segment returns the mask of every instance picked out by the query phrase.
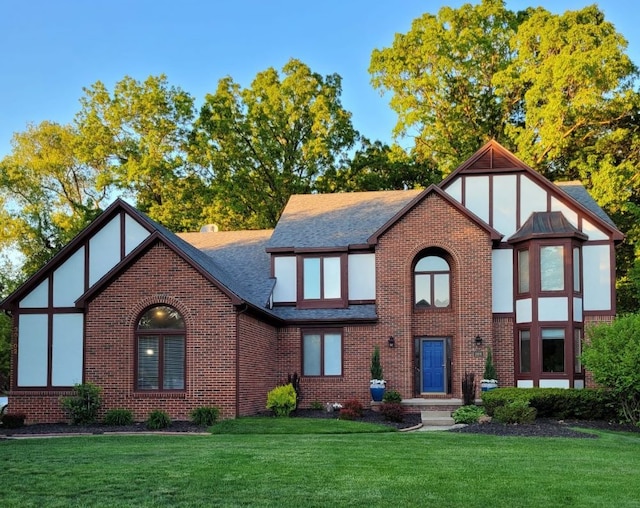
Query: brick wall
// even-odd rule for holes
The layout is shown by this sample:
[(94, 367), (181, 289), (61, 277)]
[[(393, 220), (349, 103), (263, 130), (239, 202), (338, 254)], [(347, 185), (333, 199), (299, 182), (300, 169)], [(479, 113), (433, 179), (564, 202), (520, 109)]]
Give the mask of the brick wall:
[[(236, 312), (228, 297), (215, 287), (165, 245), (157, 243), (87, 305), (85, 320), (85, 380), (103, 388), (103, 401), (100, 417), (111, 408), (125, 408), (133, 411), (135, 420), (144, 421), (151, 410), (164, 410), (175, 420), (188, 420), (190, 411), (198, 406), (214, 405), (220, 408), (222, 418), (236, 417)], [(134, 391), (135, 330), (139, 316), (146, 308), (158, 304), (166, 304), (174, 307), (184, 316), (186, 332), (186, 391), (173, 393), (143, 393)], [(59, 397), (70, 392), (20, 392), (10, 394), (12, 412), (25, 412), (28, 423), (62, 421), (66, 418), (60, 408)]]
[(262, 322), (255, 318), (243, 313), (238, 316), (238, 406), (240, 416), (254, 414), (265, 410), (268, 391), (286, 380), (286, 376), (279, 375), (277, 371), (277, 357), (278, 349), (276, 328)]

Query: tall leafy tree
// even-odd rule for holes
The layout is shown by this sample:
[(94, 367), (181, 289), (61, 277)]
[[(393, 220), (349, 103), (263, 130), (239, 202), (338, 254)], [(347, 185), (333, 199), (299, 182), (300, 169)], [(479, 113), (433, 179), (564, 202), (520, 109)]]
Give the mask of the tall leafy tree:
[(413, 21), (410, 32), (403, 34), (397, 33), (391, 47), (373, 50), (369, 69), (374, 87), (392, 93), (390, 104), (399, 117), (393, 133), (398, 136), (410, 136), (415, 139), (414, 154), (418, 159), (434, 161), (446, 174), (491, 137), (509, 145), (503, 133), (510, 116), (508, 105), (497, 96), (493, 81), (494, 75), (508, 66), (513, 58), (510, 42), (517, 29), (517, 16), (506, 8), (501, 0), (486, 0), (477, 5), (465, 4), (459, 9), (444, 7), (435, 15), (426, 13)]
[(203, 208), (211, 199), (207, 183), (187, 160), (188, 139), (195, 113), (193, 98), (187, 93), (170, 85), (164, 75), (148, 77), (143, 83), (128, 76), (116, 83), (112, 93), (100, 81), (85, 90), (81, 102), (82, 107), (76, 118), (82, 141), (83, 155), (99, 172), (98, 186), (112, 185), (120, 191), (133, 197), (138, 208), (174, 231), (193, 230), (203, 223)]
[(284, 65), (281, 73), (272, 68), (259, 72), (249, 88), (242, 88), (229, 77), (220, 80), (215, 93), (207, 95), (193, 133), (194, 146), (193, 159), (207, 170), (216, 196), (212, 209), (217, 216), (219, 225), (231, 228), (261, 228), (274, 226), (291, 194), (312, 192), (317, 178), (337, 166), (353, 145), (357, 135), (351, 124), (351, 115), (343, 108), (340, 100), (341, 79), (336, 73), (323, 77), (298, 60), (293, 59)]
[(95, 217), (100, 210), (107, 188), (96, 190), (96, 173), (93, 167), (87, 165), (79, 155), (79, 140), (77, 131), (72, 127), (49, 122), (44, 122), (36, 126), (30, 126), (25, 132), (15, 134), (12, 141), (12, 152), (0, 162), (0, 228), (0, 249), (5, 253), (11, 251), (21, 254), (25, 261), (23, 268), (26, 275), (33, 273)]
[(430, 161), (418, 161), (396, 144), (389, 146), (379, 141), (371, 142), (367, 139), (363, 138), (359, 147), (349, 159), (345, 160), (340, 168), (332, 168), (319, 177), (316, 183), (316, 191), (321, 192), (343, 192), (410, 189), (417, 188), (426, 188), (429, 184), (437, 183), (443, 178), (439, 169)]
[(460, 9), (442, 8), (437, 15), (426, 14), (415, 20), (409, 33), (397, 35), (391, 47), (373, 51), (370, 68), (373, 86), (392, 93), (391, 106), (399, 115), (394, 134), (415, 136), (414, 154), (422, 160), (431, 159), (446, 173), (455, 167), (489, 138), (494, 138), (512, 150), (532, 167), (553, 180), (580, 179), (626, 234), (627, 239), (617, 258), (626, 292), (624, 310), (632, 310), (640, 300), (640, 284), (629, 271), (640, 255), (640, 231), (636, 224), (640, 218), (640, 179), (636, 177), (636, 169), (640, 163), (638, 116), (640, 96), (634, 87), (639, 73), (626, 53), (626, 42), (595, 5), (557, 16), (539, 7), (516, 13), (506, 9), (503, 0), (484, 0), (476, 5), (465, 4)]

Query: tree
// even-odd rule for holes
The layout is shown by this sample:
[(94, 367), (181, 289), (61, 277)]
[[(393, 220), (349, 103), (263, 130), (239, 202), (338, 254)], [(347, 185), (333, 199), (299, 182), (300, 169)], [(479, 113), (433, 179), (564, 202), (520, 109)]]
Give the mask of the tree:
[(0, 162), (0, 228), (0, 249), (5, 253), (11, 250), (22, 255), (25, 261), (23, 268), (25, 275), (31, 274), (47, 261), (99, 213), (101, 204), (105, 198), (108, 188), (96, 190), (96, 173), (93, 167), (85, 163), (79, 155), (79, 133), (72, 127), (49, 122), (44, 122), (37, 126), (29, 126), (26, 132), (15, 134), (12, 141), (12, 152)]
[(343, 192), (410, 189), (427, 187), (431, 184), (438, 183), (442, 178), (441, 172), (430, 161), (420, 162), (414, 159), (397, 145), (388, 146), (379, 141), (373, 142), (363, 138), (359, 149), (338, 168), (331, 168), (318, 178), (315, 188), (319, 192)]
[(626, 42), (595, 5), (557, 15), (540, 8), (515, 13), (506, 9), (503, 0), (484, 0), (476, 5), (465, 4), (460, 9), (442, 8), (437, 15), (425, 14), (414, 21), (408, 34), (398, 34), (390, 47), (373, 51), (370, 68), (373, 86), (392, 93), (391, 105), (398, 115), (395, 135), (415, 135), (414, 156), (421, 161), (433, 160), (445, 174), (471, 155), (487, 138), (493, 138), (517, 153), (519, 158), (552, 180), (580, 179), (599, 203), (616, 221), (628, 238), (618, 255), (623, 301), (626, 309), (637, 308), (640, 298), (627, 274), (640, 254), (640, 181), (635, 170), (640, 164), (640, 124), (637, 112), (640, 108), (640, 95), (634, 87), (639, 71), (626, 54)]
[(165, 76), (150, 76), (142, 83), (128, 76), (116, 83), (112, 93), (99, 81), (86, 89), (81, 101), (82, 108), (76, 118), (82, 142), (83, 156), (99, 171), (98, 188), (111, 185), (134, 198), (139, 209), (174, 231), (194, 230), (209, 221), (203, 209), (213, 200), (210, 187), (187, 158), (189, 137), (195, 113), (193, 97), (180, 89), (169, 85)]
[(611, 323), (603, 323), (587, 329), (587, 338), (585, 342), (581, 358), (586, 368), (592, 372), (595, 382), (611, 390), (619, 400), (621, 412), (625, 419), (640, 426), (640, 370), (638, 366), (640, 362), (640, 315), (632, 314), (623, 317), (619, 317)]
[(336, 73), (323, 77), (298, 60), (292, 59), (282, 68), (282, 76), (273, 67), (259, 73), (249, 88), (243, 89), (229, 77), (220, 80), (216, 93), (207, 95), (193, 133), (194, 149), (193, 160), (207, 169), (216, 196), (215, 211), (219, 218), (216, 222), (230, 228), (262, 228), (274, 226), (291, 194), (312, 192), (317, 178), (336, 166), (354, 144), (357, 134), (351, 125), (350, 114), (340, 105), (341, 79)]
[(390, 104), (399, 116), (393, 135), (412, 135), (415, 140), (414, 153), (418, 160), (432, 160), (446, 174), (489, 139), (493, 138), (509, 146), (503, 132), (511, 114), (507, 106), (495, 92), (494, 75), (508, 66), (514, 56), (509, 44), (517, 29), (516, 14), (506, 10), (501, 0), (486, 0), (477, 5), (465, 4), (458, 10), (443, 6), (437, 16), (427, 13), (413, 21), (411, 29), (407, 34), (397, 34), (391, 47), (373, 51), (369, 69), (374, 87), (392, 93)]

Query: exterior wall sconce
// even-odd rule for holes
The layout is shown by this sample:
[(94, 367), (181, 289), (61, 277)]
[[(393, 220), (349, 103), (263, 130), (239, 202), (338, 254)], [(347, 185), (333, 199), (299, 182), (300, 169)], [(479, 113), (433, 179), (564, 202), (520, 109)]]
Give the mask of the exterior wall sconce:
[(481, 347), (483, 342), (483, 340), (481, 336), (479, 335), (477, 335), (474, 340), (475, 344), (477, 347)]
[(393, 336), (390, 336), (388, 339), (388, 344), (389, 348), (395, 348), (395, 340)]

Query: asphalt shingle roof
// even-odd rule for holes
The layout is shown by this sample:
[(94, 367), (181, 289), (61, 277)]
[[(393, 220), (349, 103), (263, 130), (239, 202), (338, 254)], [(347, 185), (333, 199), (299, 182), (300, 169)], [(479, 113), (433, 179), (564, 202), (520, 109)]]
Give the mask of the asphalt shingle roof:
[(404, 191), (386, 191), (301, 195), (292, 195), (274, 231), (273, 235), (267, 244), (267, 248), (301, 248), (344, 247), (351, 245), (366, 244), (367, 239), (421, 192), (421, 190), (408, 190)]
[(567, 182), (555, 182), (556, 187), (557, 186), (576, 201), (601, 219), (609, 225), (617, 229), (616, 225), (611, 219), (597, 203), (582, 184), (580, 181), (569, 181)]

